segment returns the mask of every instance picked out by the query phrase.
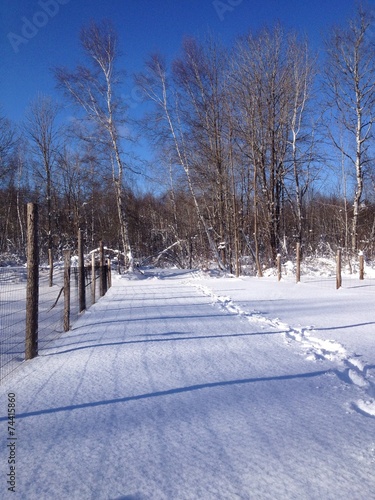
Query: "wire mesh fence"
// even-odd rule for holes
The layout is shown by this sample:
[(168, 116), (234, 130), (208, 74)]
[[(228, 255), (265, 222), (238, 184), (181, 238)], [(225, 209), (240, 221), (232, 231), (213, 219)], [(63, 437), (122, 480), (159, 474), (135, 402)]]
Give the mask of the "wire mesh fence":
[[(9, 267), (0, 269), (0, 381), (2, 380), (18, 367), (25, 360), (25, 338), (27, 267)], [(40, 268), (39, 273), (38, 329), (38, 350), (44, 349), (53, 340), (64, 332), (64, 267), (62, 262), (54, 266), (52, 287), (50, 285), (48, 268)], [(70, 324), (74, 323), (79, 317), (78, 268), (72, 266), (70, 285)], [(95, 268), (94, 281), (91, 266), (86, 266), (85, 271), (86, 309), (93, 304), (92, 286), (95, 285), (95, 296), (99, 298), (99, 267)]]
[[(53, 282), (52, 286), (49, 286), (49, 269), (41, 269), (39, 276), (39, 307), (38, 338), (39, 348), (42, 348), (64, 331), (64, 269), (63, 264), (54, 267)], [(78, 278), (78, 267), (71, 267), (70, 295), (70, 322), (73, 323), (78, 319), (79, 315)], [(92, 280), (91, 267), (87, 266), (85, 269), (86, 308), (90, 308), (93, 303), (91, 288)], [(95, 277), (96, 297), (99, 296), (98, 286), (99, 268), (95, 269)]]
[(26, 311), (26, 281), (27, 279), (25, 267), (9, 267), (5, 268), (0, 268), (0, 380), (16, 368), (24, 358), (25, 331)]

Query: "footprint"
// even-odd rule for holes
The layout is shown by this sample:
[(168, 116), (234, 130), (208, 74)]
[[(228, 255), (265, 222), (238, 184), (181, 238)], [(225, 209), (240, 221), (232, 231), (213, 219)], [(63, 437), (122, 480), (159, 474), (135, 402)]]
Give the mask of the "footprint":
[(359, 413), (363, 415), (368, 416), (375, 418), (375, 401), (373, 400), (369, 400), (363, 401), (365, 400), (360, 400), (352, 404), (353, 409), (357, 411)]
[(359, 357), (350, 357), (352, 358), (348, 358), (347, 363), (358, 369), (359, 371), (364, 372), (366, 365)]
[(369, 386), (369, 382), (357, 371), (353, 370), (354, 369), (349, 369), (348, 372), (348, 376), (353, 384), (358, 386), (359, 387), (366, 388)]

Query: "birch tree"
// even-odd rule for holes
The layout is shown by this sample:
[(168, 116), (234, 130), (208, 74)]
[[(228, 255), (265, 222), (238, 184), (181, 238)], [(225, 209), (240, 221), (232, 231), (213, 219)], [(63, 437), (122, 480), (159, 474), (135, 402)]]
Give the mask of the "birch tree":
[[(375, 60), (374, 56), (375, 46), (373, 34), (374, 20), (373, 14), (360, 6), (357, 10), (356, 15), (345, 28), (335, 28), (327, 43), (327, 53), (326, 86), (329, 110), (332, 116), (330, 134), (335, 147), (350, 161), (354, 178), (353, 211), (351, 229), (351, 249), (354, 254), (358, 248), (358, 228), (360, 209), (364, 186), (364, 178), (367, 166), (374, 160), (375, 156), (373, 145), (373, 125), (375, 117)], [(348, 139), (344, 144), (340, 138), (341, 130), (345, 130)]]
[(56, 68), (55, 73), (58, 84), (65, 92), (85, 113), (85, 117), (96, 129), (98, 133), (94, 134), (95, 140), (100, 142), (103, 147), (107, 148), (112, 168), (118, 220), (120, 225), (121, 239), (124, 254), (128, 261), (130, 270), (133, 266), (133, 257), (129, 234), (129, 224), (125, 200), (125, 191), (124, 187), (126, 166), (123, 156), (121, 130), (124, 123), (123, 115), (125, 111), (122, 105), (119, 92), (120, 74), (117, 68), (119, 53), (118, 38), (113, 26), (108, 20), (100, 23), (92, 22), (81, 30), (80, 39), (87, 61), (86, 66), (79, 66), (72, 72), (64, 68)]
[(193, 170), (194, 163), (193, 159), (195, 152), (191, 148), (191, 142), (188, 130), (188, 126), (183, 119), (179, 95), (170, 83), (165, 63), (159, 55), (153, 55), (147, 63), (145, 71), (137, 76), (136, 80), (138, 85), (142, 90), (146, 99), (154, 103), (155, 107), (152, 124), (157, 126), (158, 145), (169, 149), (169, 153), (175, 158), (175, 162), (182, 167), (186, 177), (188, 188), (193, 200), (197, 215), (206, 235), (209, 246), (220, 268), (225, 269), (225, 265), (222, 260), (214, 240), (212, 228), (204, 215), (203, 208), (198, 195), (196, 183), (194, 183)]
[[(295, 219), (295, 240), (302, 245), (304, 228), (304, 213), (303, 204), (304, 198), (311, 184), (314, 174), (312, 166), (317, 155), (314, 134), (314, 125), (309, 108), (312, 95), (312, 87), (315, 74), (315, 64), (309, 52), (307, 42), (299, 43), (294, 36), (290, 41), (289, 54), (291, 61), (291, 82), (292, 104), (290, 116), (290, 132), (289, 137), (292, 193), (288, 193)], [(310, 122), (306, 123), (308, 118)]]

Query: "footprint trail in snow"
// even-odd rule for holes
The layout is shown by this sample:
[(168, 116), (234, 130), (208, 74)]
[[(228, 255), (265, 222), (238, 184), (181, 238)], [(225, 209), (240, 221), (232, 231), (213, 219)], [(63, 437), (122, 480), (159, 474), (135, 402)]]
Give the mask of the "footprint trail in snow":
[(208, 287), (196, 282), (200, 278), (199, 274), (193, 274), (191, 279), (185, 281), (199, 290), (205, 295), (211, 297), (212, 303), (219, 306), (230, 314), (237, 315), (251, 322), (258, 322), (263, 325), (279, 330), (284, 336), (287, 343), (298, 342), (306, 355), (306, 359), (313, 361), (326, 360), (336, 363), (341, 367), (331, 370), (341, 381), (356, 386), (363, 394), (362, 398), (350, 404), (352, 409), (363, 415), (375, 418), (375, 368), (363, 361), (360, 355), (348, 352), (340, 343), (333, 340), (326, 340), (313, 336), (314, 327), (294, 328), (276, 318), (270, 319), (257, 312), (247, 312), (232, 301), (231, 297), (217, 295)]

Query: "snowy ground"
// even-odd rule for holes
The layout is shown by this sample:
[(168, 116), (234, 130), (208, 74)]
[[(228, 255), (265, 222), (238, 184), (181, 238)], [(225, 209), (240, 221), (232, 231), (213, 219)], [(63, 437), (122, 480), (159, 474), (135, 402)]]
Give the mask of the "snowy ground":
[[(358, 288), (358, 283), (352, 279), (337, 291), (322, 280), (298, 285), (287, 279), (277, 283), (274, 278), (214, 278), (201, 273), (149, 271), (143, 279), (122, 278), (115, 281), (108, 294), (82, 316), (71, 331), (48, 345), (37, 359), (24, 363), (0, 388), (0, 435), (1, 439), (0, 498), (45, 499), (121, 499), (125, 500), (168, 499), (375, 499), (375, 372), (374, 311), (375, 287), (371, 282)], [(8, 457), (7, 396), (10, 391), (16, 394), (16, 494), (7, 492)]]

